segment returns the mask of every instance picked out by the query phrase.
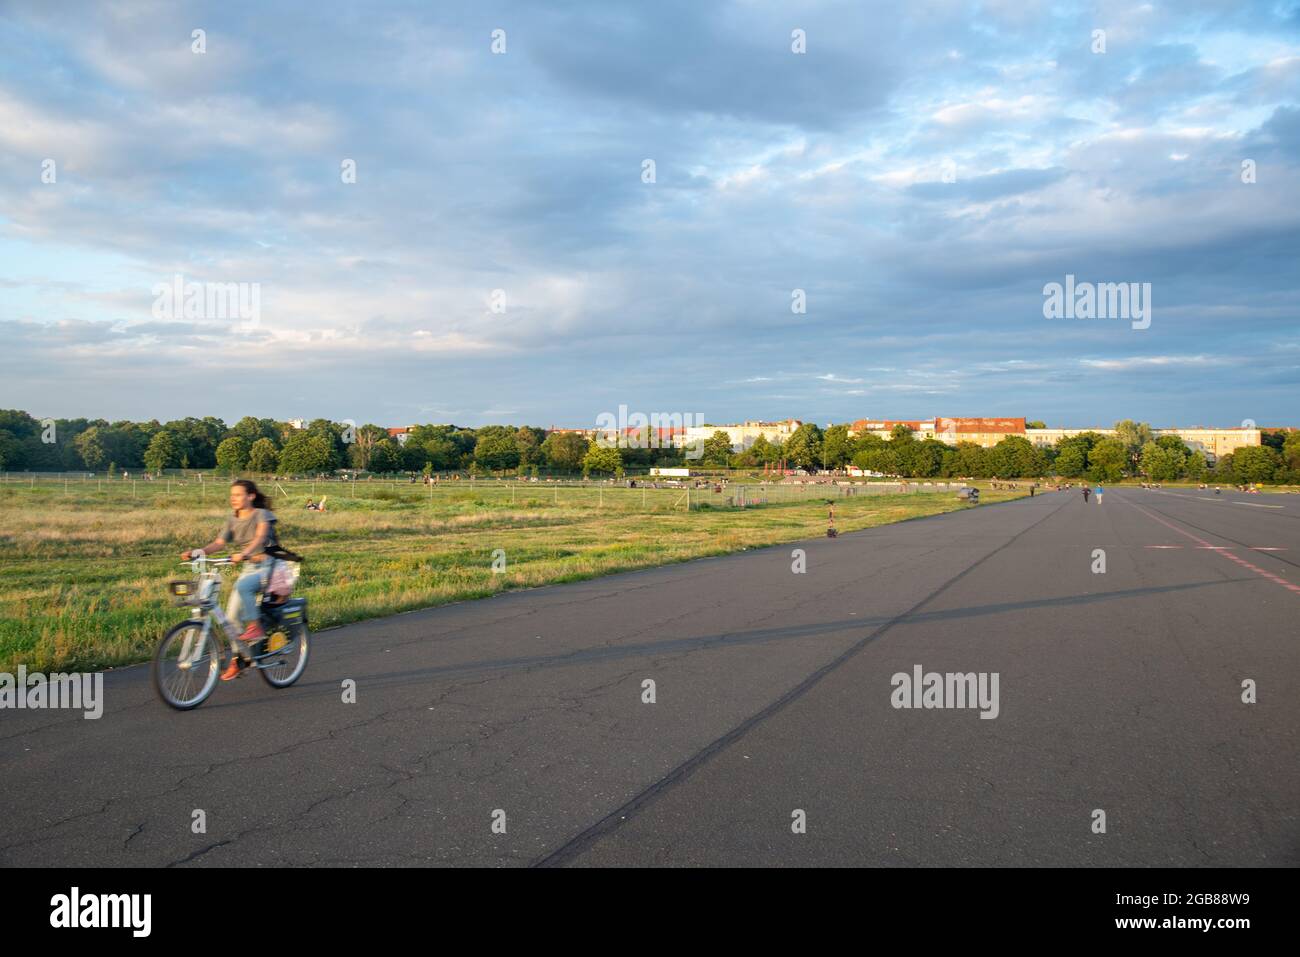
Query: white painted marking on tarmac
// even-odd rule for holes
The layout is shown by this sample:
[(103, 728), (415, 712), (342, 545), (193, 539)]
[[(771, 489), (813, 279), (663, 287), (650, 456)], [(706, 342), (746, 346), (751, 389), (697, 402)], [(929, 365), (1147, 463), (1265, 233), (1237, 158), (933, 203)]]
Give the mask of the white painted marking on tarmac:
[(1223, 501), (1214, 497), (1187, 495), (1161, 490), (1154, 490), (1161, 494), (1209, 504), (1228, 504), (1245, 505), (1253, 507), (1261, 507), (1275, 509), (1282, 509), (1287, 506), (1282, 505), (1268, 505), (1257, 503), (1232, 500)]
[[(1252, 550), (1273, 552), (1287, 550), (1287, 547), (1259, 546), (1245, 546)], [(1184, 547), (1180, 545), (1171, 545), (1164, 544), (1160, 545), (1148, 545), (1143, 547), (1149, 549), (1180, 549)], [(1210, 550), (1220, 550), (1224, 551), (1231, 550), (1232, 546), (1219, 546), (1199, 545), (1195, 548)]]
[(1300, 586), (1271, 573), (1220, 547), (1210, 546), (1208, 542), (1151, 512), (1139, 505), (1130, 502), (1129, 504), (1154, 520), (1207, 548), (1220, 551), (1224, 557), (1289, 590), (1300, 595)]

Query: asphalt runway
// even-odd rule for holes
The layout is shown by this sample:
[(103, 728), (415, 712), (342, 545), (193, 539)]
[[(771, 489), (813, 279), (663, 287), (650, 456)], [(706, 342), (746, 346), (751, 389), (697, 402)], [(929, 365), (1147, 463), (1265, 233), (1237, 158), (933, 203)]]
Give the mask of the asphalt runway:
[[(222, 685), (196, 712), (173, 713), (154, 698), (146, 666), (108, 672), (101, 720), (66, 711), (0, 711), (0, 866), (410, 865), (1293, 866), (1300, 864), (1300, 628), (1300, 497), (1127, 488), (1085, 505), (1076, 489), (848, 534), (393, 616), (318, 634), (306, 676), (292, 689), (276, 692), (252, 675)], [(893, 675), (939, 672), (997, 676), (996, 718), (991, 707), (898, 708)], [(357, 703), (343, 703), (343, 681), (356, 681)], [(793, 549), (805, 551), (806, 572), (792, 572)], [(1243, 681), (1255, 682), (1257, 701), (1243, 703)], [(207, 832), (193, 833), (195, 810), (203, 810)]]

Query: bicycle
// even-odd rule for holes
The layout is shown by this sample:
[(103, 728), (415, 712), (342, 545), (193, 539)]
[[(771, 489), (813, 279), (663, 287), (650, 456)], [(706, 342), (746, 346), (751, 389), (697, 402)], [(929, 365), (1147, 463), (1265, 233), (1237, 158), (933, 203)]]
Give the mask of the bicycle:
[[(310, 649), (306, 598), (289, 598), (279, 603), (258, 602), (264, 637), (248, 644), (240, 640), (238, 627), (229, 620), (220, 607), (221, 569), (236, 564), (229, 559), (212, 559), (202, 556), (180, 564), (190, 566), (196, 577), (168, 582), (174, 605), (191, 608), (191, 617), (170, 629), (159, 642), (151, 668), (154, 687), (163, 702), (176, 710), (191, 710), (206, 701), (218, 682), (222, 658), (220, 634), (228, 640), (231, 654), (238, 656), (273, 688), (282, 689), (293, 685), (305, 670)], [(297, 566), (290, 562), (295, 578)]]

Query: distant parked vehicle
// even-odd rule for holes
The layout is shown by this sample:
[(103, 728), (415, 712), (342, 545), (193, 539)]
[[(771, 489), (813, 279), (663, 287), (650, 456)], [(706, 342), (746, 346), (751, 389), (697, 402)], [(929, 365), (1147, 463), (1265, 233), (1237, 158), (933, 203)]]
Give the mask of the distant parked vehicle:
[(974, 487), (962, 487), (957, 494), (958, 499), (968, 501), (973, 504), (978, 502), (979, 498), (979, 489)]

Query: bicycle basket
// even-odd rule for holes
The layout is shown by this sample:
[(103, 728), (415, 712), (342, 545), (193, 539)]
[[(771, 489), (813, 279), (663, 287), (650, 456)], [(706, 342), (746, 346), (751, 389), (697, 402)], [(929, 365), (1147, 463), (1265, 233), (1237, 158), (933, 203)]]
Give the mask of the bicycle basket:
[(173, 605), (180, 607), (190, 607), (198, 604), (200, 597), (200, 589), (199, 582), (195, 580), (173, 580), (168, 583), (169, 591), (172, 597)]

